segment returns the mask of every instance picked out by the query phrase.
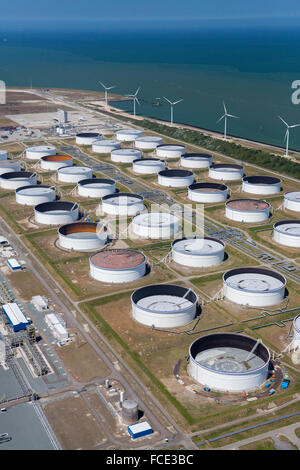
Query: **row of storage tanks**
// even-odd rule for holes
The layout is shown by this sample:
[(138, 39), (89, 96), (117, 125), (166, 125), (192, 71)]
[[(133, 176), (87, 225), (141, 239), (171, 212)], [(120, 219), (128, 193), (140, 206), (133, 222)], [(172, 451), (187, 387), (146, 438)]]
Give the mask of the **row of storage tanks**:
[[(257, 345), (251, 359), (256, 364), (253, 368), (248, 363), (245, 370), (239, 370), (246, 360), (242, 356), (244, 351), (249, 355), (255, 344), (254, 339), (243, 336), (221, 333), (200, 338), (191, 345), (189, 372), (199, 382), (215, 389), (237, 391), (254, 389), (266, 379), (268, 369), (269, 355), (267, 348), (261, 344)], [(194, 291), (181, 286), (167, 285), (149, 285), (136, 290), (132, 296), (132, 314), (135, 319), (144, 325), (160, 328), (169, 328), (187, 325), (195, 318), (197, 311), (197, 297)], [(241, 268), (225, 272), (223, 279), (223, 291), (225, 298), (241, 305), (266, 307), (280, 303), (284, 297), (285, 287), (285, 278), (275, 272), (260, 268)], [(105, 283), (109, 277), (111, 282), (130, 282), (146, 274), (146, 260), (143, 254), (134, 250), (105, 250), (90, 257), (90, 270), (92, 277)], [(211, 266), (220, 263), (224, 258), (224, 244), (218, 240), (206, 238), (205, 239), (175, 240), (172, 244), (172, 255), (175, 262), (188, 266)], [(73, 223), (78, 217), (78, 204), (61, 201), (52, 203), (48, 201), (35, 208), (38, 212), (66, 216), (65, 212), (73, 211), (72, 223), (59, 228), (59, 234), (66, 238), (66, 248), (70, 248), (70, 243), (78, 242), (77, 249), (81, 250), (83, 239), (86, 248), (86, 242), (97, 234), (97, 238), (102, 239), (101, 244), (105, 244), (106, 238), (104, 228), (91, 223)], [(135, 224), (139, 236), (155, 237), (155, 228), (164, 235), (164, 227), (176, 233), (176, 216), (169, 214), (154, 214), (137, 214)], [(108, 199), (117, 198), (113, 206), (119, 206), (120, 199), (124, 198), (127, 203), (138, 204), (138, 213), (145, 208), (141, 196), (126, 194), (115, 195), (111, 193), (104, 195)], [(57, 219), (57, 224), (69, 222), (65, 217)], [(218, 356), (219, 348), (225, 348), (222, 354), (222, 361)], [(113, 185), (112, 180), (107, 181), (103, 184)], [(16, 188), (16, 193), (27, 188)], [(36, 187), (36, 191), (43, 189), (41, 185)], [(230, 354), (227, 358), (225, 353), (229, 349)], [(42, 223), (49, 223), (48, 217)], [(32, 179), (32, 186), (37, 182)], [(236, 348), (236, 356), (232, 353)], [(132, 210), (132, 215), (137, 212)], [(76, 249), (74, 244), (71, 249)], [(236, 343), (237, 348), (232, 347)]]

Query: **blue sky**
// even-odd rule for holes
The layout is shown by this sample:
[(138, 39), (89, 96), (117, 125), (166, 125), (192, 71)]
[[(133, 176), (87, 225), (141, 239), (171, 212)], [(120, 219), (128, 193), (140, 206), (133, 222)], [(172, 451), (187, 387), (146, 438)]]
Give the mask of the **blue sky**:
[(25, 0), (10, 0), (2, 2), (1, 17), (1, 24), (8, 23), (16, 23), (20, 22), (28, 25), (36, 22), (49, 23), (69, 23), (73, 21), (77, 23), (93, 23), (102, 24), (106, 22), (119, 23), (149, 22), (156, 20), (161, 23), (167, 19), (171, 21), (193, 21), (211, 19), (223, 20), (243, 18), (248, 19), (273, 18), (279, 20), (283, 18), (300, 18), (300, 0), (253, 0), (249, 1), (241, 0), (118, 0)]

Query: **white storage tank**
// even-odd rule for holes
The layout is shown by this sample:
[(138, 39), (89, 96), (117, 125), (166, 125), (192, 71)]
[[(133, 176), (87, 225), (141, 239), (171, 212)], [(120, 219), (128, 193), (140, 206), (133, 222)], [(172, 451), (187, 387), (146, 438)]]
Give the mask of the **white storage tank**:
[(141, 158), (133, 161), (132, 166), (133, 171), (138, 174), (156, 174), (160, 171), (164, 170), (165, 168), (165, 161), (157, 158)]
[(21, 166), (19, 161), (17, 160), (3, 160), (5, 161), (0, 161), (0, 175), (10, 172), (16, 172), (21, 171)]
[(90, 257), (90, 273), (91, 277), (98, 281), (106, 283), (121, 283), (132, 282), (144, 276), (146, 271), (146, 259), (143, 253), (135, 250), (127, 249), (109, 249), (98, 252)]
[(114, 194), (107, 195), (102, 198), (102, 209), (105, 213), (115, 215), (124, 215), (133, 216), (142, 211), (146, 209), (145, 208), (143, 197), (139, 195), (130, 193), (118, 193)]
[(218, 183), (195, 183), (190, 185), (188, 189), (188, 198), (193, 201), (201, 203), (216, 203), (226, 201), (228, 196), (228, 188), (226, 185)]
[(215, 333), (200, 337), (191, 344), (189, 354), (190, 359), (188, 368), (188, 372), (194, 380), (202, 385), (217, 391), (236, 393), (249, 392), (258, 388), (266, 381), (268, 377), (270, 358), (270, 353), (266, 346), (261, 342), (248, 336), (234, 333)]
[(58, 181), (62, 182), (71, 183), (77, 183), (82, 180), (87, 179), (91, 179), (93, 175), (92, 170), (93, 169), (83, 166), (66, 166), (58, 169), (57, 172), (58, 177)]
[(223, 295), (229, 300), (240, 305), (254, 307), (269, 307), (275, 305), (277, 305), (283, 301), (285, 294), (286, 279), (281, 274), (264, 268), (256, 267), (247, 267), (245, 268), (238, 268), (227, 271), (223, 277)]
[[(300, 212), (300, 191), (291, 191), (284, 194), (284, 209), (293, 211), (298, 212)], [(0, 166), (0, 170), (1, 172), (1, 168)]]
[(184, 154), (186, 149), (185, 146), (181, 145), (174, 144), (166, 144), (162, 145), (158, 145), (156, 148), (156, 153), (157, 157), (161, 158), (170, 159), (175, 159), (179, 158)]
[(132, 307), (132, 316), (138, 322), (146, 326), (158, 328), (174, 328), (186, 325), (192, 321), (195, 317), (197, 312), (198, 298), (193, 290), (182, 286), (171, 284), (154, 284), (135, 290), (131, 297)]
[(0, 185), (1, 189), (13, 189), (15, 190), (23, 186), (36, 185), (37, 183), (37, 174), (34, 172), (20, 171), (4, 173), (0, 175)]
[(41, 158), (40, 163), (41, 170), (42, 169), (52, 171), (57, 171), (59, 168), (67, 166), (72, 166), (73, 164), (73, 159), (71, 156), (65, 155), (49, 155)]
[(78, 188), (78, 195), (89, 198), (101, 198), (104, 196), (112, 194), (116, 192), (116, 184), (114, 180), (102, 178), (91, 178), (87, 179), (79, 180), (77, 190)]
[(23, 186), (16, 189), (16, 202), (23, 205), (34, 206), (41, 203), (54, 201), (56, 198), (56, 189), (54, 186), (40, 185), (31, 185), (27, 186)]
[(225, 246), (223, 242), (217, 239), (208, 237), (195, 237), (193, 238), (187, 238), (177, 239), (172, 242), (172, 257), (173, 261), (181, 265), (191, 267), (199, 268), (216, 266), (222, 263), (224, 259), (224, 252)]
[(294, 331), (292, 343), (292, 347), (294, 350), (298, 350), (300, 347), (300, 314), (294, 318), (293, 323)]
[(131, 226), (133, 232), (137, 235), (141, 237), (153, 239), (164, 238), (170, 238), (174, 236), (179, 231), (180, 227), (180, 221), (178, 217), (173, 214), (166, 212), (150, 212), (146, 213), (140, 214), (133, 218)]
[(182, 167), (200, 169), (204, 168), (208, 168), (211, 166), (212, 162), (212, 156), (211, 154), (199, 153), (185, 153), (185, 154), (181, 156), (180, 164)]
[(100, 140), (102, 141), (97, 141), (93, 142), (92, 146), (92, 150), (94, 153), (103, 154), (110, 154), (112, 151), (120, 148), (120, 142), (116, 140)]
[(62, 226), (58, 229), (58, 235), (59, 245), (64, 248), (71, 250), (78, 251), (84, 251), (95, 250), (100, 248), (104, 246), (107, 241), (107, 234), (106, 229), (103, 225), (99, 223), (87, 222), (70, 223)]
[(248, 193), (262, 195), (271, 195), (279, 193), (281, 190), (281, 181), (279, 178), (268, 176), (263, 176), (259, 175), (257, 176), (247, 176), (243, 178), (242, 191)]
[(146, 150), (153, 150), (159, 145), (163, 142), (162, 138), (155, 136), (142, 136), (144, 137), (139, 137), (135, 139), (135, 146), (137, 149)]
[(116, 137), (118, 141), (123, 142), (131, 142), (135, 141), (135, 139), (142, 136), (142, 131), (137, 129), (121, 129), (116, 132)]
[(300, 220), (286, 220), (280, 221), (275, 223), (273, 227), (273, 240), (280, 244), (287, 246), (296, 248), (300, 248)]
[(268, 219), (270, 215), (270, 204), (265, 201), (256, 199), (235, 199), (227, 202), (225, 206), (225, 214), (227, 218), (236, 221), (247, 223), (253, 223), (262, 222)]
[(111, 161), (119, 163), (131, 163), (136, 159), (140, 159), (142, 154), (140, 150), (136, 149), (127, 148), (123, 148), (121, 149), (113, 150), (111, 153)]
[(26, 150), (26, 158), (30, 160), (38, 160), (42, 158), (44, 156), (51, 155), (55, 155), (56, 153), (56, 147), (55, 147), (51, 145), (42, 145), (40, 146), (36, 146), (28, 147)]
[(102, 135), (101, 133), (93, 132), (87, 132), (83, 133), (80, 133), (76, 134), (76, 144), (81, 145), (92, 145), (93, 142), (97, 141), (102, 139)]
[(47, 202), (39, 204), (34, 208), (35, 217), (35, 221), (40, 224), (53, 225), (57, 225), (66, 224), (74, 221), (78, 219), (79, 215), (78, 204), (67, 201), (54, 201), (52, 202)]
[(243, 176), (244, 172), (243, 171), (243, 167), (242, 165), (234, 164), (228, 164), (214, 163), (210, 166), (209, 170), (209, 174), (208, 176), (213, 179), (221, 180), (230, 181), (240, 180)]
[(158, 184), (162, 185), (162, 186), (178, 188), (182, 187), (186, 187), (190, 185), (194, 182), (194, 176), (193, 172), (188, 170), (172, 169), (166, 169), (158, 172)]
[(7, 150), (0, 150), (0, 161), (5, 160), (7, 160)]

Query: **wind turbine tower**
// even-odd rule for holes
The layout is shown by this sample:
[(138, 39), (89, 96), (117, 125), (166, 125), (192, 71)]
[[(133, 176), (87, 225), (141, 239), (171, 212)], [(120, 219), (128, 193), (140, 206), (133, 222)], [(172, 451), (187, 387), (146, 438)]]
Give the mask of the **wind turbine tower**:
[(172, 102), (167, 98), (163, 96), (164, 99), (169, 103), (171, 107), (170, 112), (170, 122), (172, 127), (173, 125), (173, 109), (174, 105), (178, 104), (179, 102), (183, 101), (183, 99), (177, 100), (179, 101)]
[(139, 87), (134, 94), (130, 94), (125, 96), (133, 98), (134, 108), (134, 116), (136, 116), (136, 101), (140, 106), (140, 103), (137, 97), (137, 96), (139, 92), (141, 87)]
[(282, 117), (278, 116), (279, 119), (285, 124), (287, 129), (285, 135), (284, 142), (286, 139), (286, 151), (285, 156), (288, 157), (289, 139), (289, 131), (292, 127), (293, 128), (300, 126), (300, 124), (288, 125), (287, 123)]
[(105, 91), (105, 96), (106, 108), (108, 105), (108, 91), (114, 88), (115, 88), (115, 86), (111, 86), (109, 87), (105, 86), (102, 82), (98, 82), (101, 84)]
[(228, 113), (225, 104), (223, 100), (224, 113), (221, 117), (217, 122), (218, 124), (223, 118), (224, 120), (224, 140), (227, 140), (227, 118), (239, 118), (238, 116), (232, 115)]

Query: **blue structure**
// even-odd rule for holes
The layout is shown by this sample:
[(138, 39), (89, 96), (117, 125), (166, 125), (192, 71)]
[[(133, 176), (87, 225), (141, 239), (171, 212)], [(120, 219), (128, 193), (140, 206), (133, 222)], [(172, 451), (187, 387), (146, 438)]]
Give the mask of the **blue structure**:
[(135, 439), (149, 435), (153, 433), (153, 429), (147, 421), (144, 421), (139, 423), (128, 426), (128, 432), (132, 439)]
[(22, 268), (21, 264), (14, 258), (11, 258), (7, 260), (7, 263), (11, 270), (14, 271), (21, 270)]
[(30, 322), (21, 310), (19, 306), (15, 303), (8, 303), (3, 305), (2, 304), (2, 309), (5, 314), (7, 318), (9, 323), (15, 332), (22, 330), (26, 330), (27, 325), (31, 323)]

